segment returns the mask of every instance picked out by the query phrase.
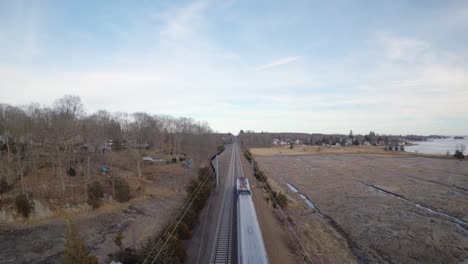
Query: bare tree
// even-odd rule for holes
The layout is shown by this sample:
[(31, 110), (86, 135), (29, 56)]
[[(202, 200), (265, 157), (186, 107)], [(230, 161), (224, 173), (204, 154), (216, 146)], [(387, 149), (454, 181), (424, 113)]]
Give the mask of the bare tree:
[[(19, 181), (23, 193), (28, 194), (28, 190), (35, 189), (31, 176), (35, 176), (39, 183), (39, 175), (47, 177), (57, 182), (58, 190), (53, 189), (53, 184), (45, 186), (48, 197), (60, 198), (59, 201), (63, 201), (64, 195), (73, 181), (65, 176), (78, 171), (79, 186), (84, 192), (82, 196), (87, 201), (88, 189), (93, 166), (103, 161), (111, 165), (111, 151), (120, 151), (119, 155), (126, 158), (134, 169), (136, 178), (141, 180), (143, 167), (142, 158), (145, 148), (150, 148), (154, 151), (162, 153), (171, 153), (175, 155), (186, 154), (186, 159), (191, 159), (196, 167), (214, 153), (221, 142), (221, 136), (214, 133), (207, 123), (196, 121), (190, 118), (175, 118), (170, 116), (152, 115), (140, 112), (131, 114), (123, 113), (116, 113), (112, 114), (103, 110), (90, 114), (85, 113), (80, 97), (68, 95), (56, 100), (51, 108), (43, 107), (34, 104), (24, 107), (16, 107), (0, 103), (0, 139), (2, 146), (0, 161), (2, 172), (8, 171), (9, 181)], [(49, 175), (39, 172), (45, 167), (45, 173), (50, 171)], [(114, 150), (114, 146), (119, 146), (118, 150)]]

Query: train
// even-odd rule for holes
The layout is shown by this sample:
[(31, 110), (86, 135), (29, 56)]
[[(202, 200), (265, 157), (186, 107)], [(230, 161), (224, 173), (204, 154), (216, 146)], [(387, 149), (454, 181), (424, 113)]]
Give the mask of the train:
[(252, 193), (247, 177), (239, 177), (237, 180), (237, 187), (236, 191), (237, 201), (237, 240), (238, 264), (268, 264), (268, 259), (261, 231), (256, 214), (255, 208), (252, 199)]

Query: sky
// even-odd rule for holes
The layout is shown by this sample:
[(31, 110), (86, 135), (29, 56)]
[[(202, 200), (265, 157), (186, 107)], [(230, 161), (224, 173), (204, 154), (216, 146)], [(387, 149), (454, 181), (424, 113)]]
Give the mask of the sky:
[(239, 1), (235, 0), (215, 1), (47, 1), (0, 0), (0, 103), (23, 105), (33, 102), (47, 105), (66, 94), (79, 95), (89, 113), (98, 110), (129, 112), (145, 111), (150, 113), (189, 117), (208, 122), (215, 131), (237, 133), (240, 129), (257, 131), (323, 133), (365, 133), (372, 130), (382, 134), (426, 134), (468, 135), (468, 1), (358, 1), (345, 0), (339, 1)]

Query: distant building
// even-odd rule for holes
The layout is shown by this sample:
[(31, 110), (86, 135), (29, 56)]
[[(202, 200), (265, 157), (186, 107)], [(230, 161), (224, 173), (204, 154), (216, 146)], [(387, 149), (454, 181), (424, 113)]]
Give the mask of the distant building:
[(103, 144), (99, 146), (99, 152), (103, 153), (107, 152), (111, 152), (112, 151), (112, 147), (113, 143), (112, 140), (108, 140), (108, 141), (103, 143)]
[(140, 144), (136, 143), (138, 144), (129, 144), (128, 146), (129, 148), (140, 149), (149, 149), (150, 147), (150, 145), (146, 143)]

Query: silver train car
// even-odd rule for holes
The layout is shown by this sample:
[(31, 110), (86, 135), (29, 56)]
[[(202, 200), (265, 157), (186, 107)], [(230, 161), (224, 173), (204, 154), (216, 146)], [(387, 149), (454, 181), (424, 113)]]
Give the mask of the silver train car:
[(238, 264), (264, 264), (268, 263), (268, 259), (261, 231), (258, 222), (251, 194), (251, 190), (247, 178), (241, 177), (237, 179), (237, 228)]

